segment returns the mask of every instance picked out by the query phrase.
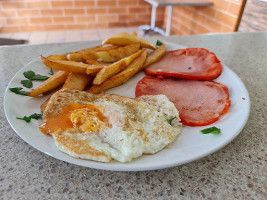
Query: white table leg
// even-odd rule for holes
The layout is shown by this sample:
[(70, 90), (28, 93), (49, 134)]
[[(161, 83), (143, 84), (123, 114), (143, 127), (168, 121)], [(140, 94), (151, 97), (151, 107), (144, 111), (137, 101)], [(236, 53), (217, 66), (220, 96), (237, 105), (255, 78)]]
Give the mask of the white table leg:
[(167, 23), (166, 32), (166, 36), (169, 36), (171, 31), (171, 27), (172, 13), (172, 9), (173, 7), (172, 6), (168, 6), (168, 16)]
[(152, 5), (151, 21), (151, 30), (154, 30), (155, 26), (156, 16), (156, 6), (154, 6)]

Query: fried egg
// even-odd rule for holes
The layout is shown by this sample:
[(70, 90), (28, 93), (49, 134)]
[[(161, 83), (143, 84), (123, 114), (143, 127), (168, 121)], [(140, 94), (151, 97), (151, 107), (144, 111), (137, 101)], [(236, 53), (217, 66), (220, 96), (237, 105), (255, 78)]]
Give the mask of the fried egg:
[[(86, 159), (104, 162), (109, 162), (113, 160), (121, 162), (128, 162), (135, 158), (142, 156), (144, 154), (153, 154), (161, 150), (167, 145), (171, 143), (182, 131), (182, 126), (180, 122), (178, 111), (165, 95), (148, 96), (143, 96), (135, 99), (112, 94), (99, 94), (95, 95), (87, 92), (68, 89), (62, 89), (54, 94), (51, 98), (44, 112), (43, 116), (44, 122), (39, 126), (42, 132), (53, 136), (56, 145), (59, 150), (76, 158)], [(170, 124), (170, 118), (174, 118)]]

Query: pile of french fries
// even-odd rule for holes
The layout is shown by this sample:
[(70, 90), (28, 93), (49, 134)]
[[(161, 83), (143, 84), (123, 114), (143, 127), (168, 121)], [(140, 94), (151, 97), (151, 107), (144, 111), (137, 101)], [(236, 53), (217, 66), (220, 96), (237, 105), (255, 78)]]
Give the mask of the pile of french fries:
[[(129, 80), (133, 76), (140, 71), (151, 64), (161, 59), (166, 54), (166, 45), (162, 43), (161, 47), (157, 47), (150, 42), (136, 36), (136, 33), (131, 34), (125, 33), (120, 33), (104, 40), (101, 45), (84, 49), (66, 54), (56, 55), (51, 55), (47, 57), (41, 56), (43, 63), (50, 68), (58, 71), (34, 90), (28, 92), (28, 96), (33, 97), (46, 94), (59, 88), (69, 88), (83, 91), (84, 90), (95, 94), (103, 92), (111, 88), (121, 85)], [(43, 112), (49, 99), (41, 105), (41, 111)], [(147, 49), (153, 50), (148, 54)]]

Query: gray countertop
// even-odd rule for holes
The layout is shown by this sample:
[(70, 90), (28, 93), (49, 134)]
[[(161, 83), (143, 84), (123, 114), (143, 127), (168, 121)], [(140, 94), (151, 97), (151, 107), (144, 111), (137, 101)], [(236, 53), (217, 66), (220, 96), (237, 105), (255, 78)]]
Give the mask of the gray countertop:
[(215, 153), (204, 158), (184, 165), (161, 170), (137, 172), (115, 172), (92, 169), (78, 166), (57, 160), (35, 149), (23, 141), (12, 129), (5, 118), (3, 103), (4, 92), (10, 80), (18, 70), (26, 64), (40, 55), (52, 50), (67, 46), (71, 44), (27, 45), (0, 47), (0, 79), (1, 89), (0, 136), (0, 146), (1, 150), (0, 159), (1, 166), (0, 171), (0, 199), (263, 199), (267, 199), (266, 176), (267, 138), (266, 140), (267, 116), (267, 33), (234, 33), (230, 34), (199, 35), (163, 38), (164, 40), (177, 43), (191, 47), (201, 47), (206, 48), (215, 53), (219, 59), (235, 72), (242, 80), (248, 90), (251, 101), (251, 112), (247, 124), (237, 138), (225, 147)]

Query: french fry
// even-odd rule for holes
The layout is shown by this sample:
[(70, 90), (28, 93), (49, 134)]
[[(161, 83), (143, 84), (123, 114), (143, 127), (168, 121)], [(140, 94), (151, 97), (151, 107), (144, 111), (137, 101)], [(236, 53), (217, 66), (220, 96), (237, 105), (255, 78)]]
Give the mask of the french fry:
[[(66, 80), (62, 88), (68, 88), (82, 91), (83, 90), (84, 90), (91, 80), (92, 78), (91, 76), (82, 74), (74, 73), (70, 72), (68, 75)], [(43, 113), (50, 99), (49, 97), (46, 101), (41, 104), (40, 108), (42, 113)]]
[(65, 71), (59, 71), (56, 73), (48, 79), (35, 89), (27, 93), (29, 97), (35, 97), (42, 94), (54, 89), (58, 87), (64, 83), (68, 76), (69, 72)]
[(147, 54), (147, 50), (143, 51), (141, 55), (134, 60), (125, 70), (115, 75), (108, 79), (104, 82), (102, 84), (93, 86), (87, 90), (87, 91), (91, 93), (96, 94), (103, 92), (111, 88), (121, 85), (126, 82), (139, 71), (142, 67), (145, 61)]
[(156, 62), (162, 58), (166, 53), (166, 49), (167, 49), (165, 44), (162, 44), (160, 47), (155, 50), (150, 54), (148, 55), (146, 60), (142, 68), (143, 69), (152, 64)]
[(70, 72), (62, 88), (68, 88), (83, 91), (86, 87), (90, 82), (92, 78), (90, 75), (81, 74)]
[(135, 36), (131, 34), (125, 33), (120, 33), (111, 37), (104, 40), (103, 40), (102, 44), (106, 44), (121, 45), (127, 45), (135, 43), (140, 43), (141, 45), (141, 47), (152, 49), (156, 49), (156, 46), (150, 42), (146, 40)]
[(57, 55), (51, 55), (47, 57), (48, 59), (57, 60), (67, 60), (67, 54), (59, 54)]
[(105, 67), (99, 71), (93, 81), (94, 86), (95, 85), (99, 85), (109, 78), (125, 69), (129, 64), (141, 54), (145, 51), (147, 50), (145, 49), (144, 49), (132, 54), (132, 55), (122, 59), (119, 61), (107, 67)]
[(82, 55), (82, 53), (70, 53), (68, 54), (67, 55), (67, 60), (70, 61), (81, 62), (85, 62), (85, 60)]
[(132, 35), (137, 37), (137, 33), (135, 32), (133, 32)]
[(116, 48), (105, 51), (100, 51), (94, 52), (94, 55), (99, 59), (104, 62), (116, 62), (126, 57), (131, 55), (136, 52), (140, 49), (140, 43), (135, 43), (133, 44), (132, 44)]
[(119, 48), (119, 46), (117, 45), (112, 45), (104, 46), (103, 45), (99, 46), (100, 47), (94, 49), (90, 49), (78, 52), (83, 56), (83, 58), (86, 60), (90, 59), (95, 60), (99, 59), (98, 58), (96, 54), (96, 52), (101, 52), (110, 51), (110, 50)]
[(48, 59), (42, 56), (41, 56), (43, 63), (48, 67), (56, 70), (60, 70), (72, 72), (86, 74), (91, 74), (100, 71), (103, 67), (103, 65), (90, 65), (83, 63), (71, 61), (55, 60)]

